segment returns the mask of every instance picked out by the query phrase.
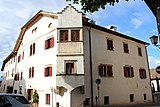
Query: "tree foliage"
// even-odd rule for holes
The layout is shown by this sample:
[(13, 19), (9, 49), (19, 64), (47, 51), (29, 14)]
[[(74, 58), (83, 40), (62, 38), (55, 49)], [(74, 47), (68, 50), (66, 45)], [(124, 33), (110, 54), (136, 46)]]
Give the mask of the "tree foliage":
[[(74, 4), (81, 4), (82, 8), (83, 11), (84, 9), (84, 12), (91, 12), (92, 13), (99, 10), (100, 9), (105, 9), (106, 4), (107, 5), (111, 5), (114, 6), (114, 4), (119, 2), (119, 0), (65, 0), (68, 1), (73, 1)], [(124, 1), (128, 1), (130, 0), (126, 0)]]

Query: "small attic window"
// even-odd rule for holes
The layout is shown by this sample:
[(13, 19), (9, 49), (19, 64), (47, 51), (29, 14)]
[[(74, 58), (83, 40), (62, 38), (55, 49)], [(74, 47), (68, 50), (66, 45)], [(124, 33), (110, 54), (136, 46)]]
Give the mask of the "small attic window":
[(37, 27), (35, 27), (32, 31), (32, 33), (35, 33), (37, 31)]
[(52, 23), (49, 23), (48, 28), (52, 28)]

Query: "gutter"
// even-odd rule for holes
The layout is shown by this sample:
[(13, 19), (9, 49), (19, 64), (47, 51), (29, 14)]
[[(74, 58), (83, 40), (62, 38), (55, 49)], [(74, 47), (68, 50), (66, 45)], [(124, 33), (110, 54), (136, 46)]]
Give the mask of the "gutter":
[(93, 79), (92, 66), (92, 55), (91, 42), (91, 28), (90, 26), (88, 32), (89, 30), (88, 34), (89, 32), (89, 50), (90, 64), (90, 81), (91, 89), (90, 87), (91, 91), (91, 107), (93, 107)]

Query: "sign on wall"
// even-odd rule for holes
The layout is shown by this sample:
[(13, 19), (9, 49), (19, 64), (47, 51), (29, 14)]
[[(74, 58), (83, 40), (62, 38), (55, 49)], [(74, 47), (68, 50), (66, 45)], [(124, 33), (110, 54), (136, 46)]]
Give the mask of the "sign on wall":
[(159, 65), (156, 69), (156, 71), (159, 75), (160, 73), (160, 67)]

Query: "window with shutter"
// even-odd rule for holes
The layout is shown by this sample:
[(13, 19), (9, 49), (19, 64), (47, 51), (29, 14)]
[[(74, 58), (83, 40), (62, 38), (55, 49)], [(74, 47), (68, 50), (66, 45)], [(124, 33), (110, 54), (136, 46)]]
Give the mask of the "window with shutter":
[(52, 67), (49, 67), (49, 76), (52, 76)]
[(111, 65), (107, 65), (107, 73), (108, 77), (112, 77), (113, 76), (112, 67)]
[(141, 79), (143, 79), (147, 77), (146, 74), (146, 70), (144, 69), (139, 69), (139, 74)]
[(31, 68), (29, 68), (29, 78), (31, 78)]
[(46, 67), (44, 70), (44, 77), (52, 76), (52, 67)]
[(34, 67), (32, 67), (32, 74), (31, 76), (33, 79), (34, 75)]
[(71, 41), (79, 41), (79, 30), (71, 30)]
[(99, 76), (103, 76), (103, 66), (100, 65), (99, 68)]
[(107, 39), (107, 49), (109, 50), (113, 50), (113, 41), (109, 39)]
[(46, 94), (46, 104), (49, 105), (50, 105), (50, 94)]
[(48, 49), (48, 42), (49, 41), (45, 40), (45, 49)]
[(44, 77), (46, 77), (46, 68), (44, 68)]
[(30, 45), (30, 57), (32, 54), (32, 45)]
[(66, 63), (66, 74), (75, 74), (74, 67), (74, 62), (72, 63)]
[(51, 40), (51, 45), (50, 43), (51, 47), (50, 45), (51, 48), (54, 47), (54, 37), (52, 37)]
[(112, 65), (108, 65), (103, 64), (99, 65), (99, 76), (104, 77), (112, 77), (113, 76)]
[(23, 72), (21, 72), (21, 79), (20, 77), (21, 81), (23, 77)]
[(68, 30), (60, 30), (60, 41), (68, 41)]
[(48, 49), (54, 47), (54, 37), (50, 38), (46, 40), (45, 41), (45, 49)]
[(134, 77), (134, 72), (133, 67), (130, 67), (126, 66), (128, 67), (124, 66), (124, 77)]
[(141, 56), (142, 56), (142, 51), (140, 47), (138, 47), (138, 55)]
[(35, 43), (33, 43), (33, 56), (35, 53)]
[(129, 53), (128, 44), (124, 43), (123, 42), (124, 52), (125, 53)]

